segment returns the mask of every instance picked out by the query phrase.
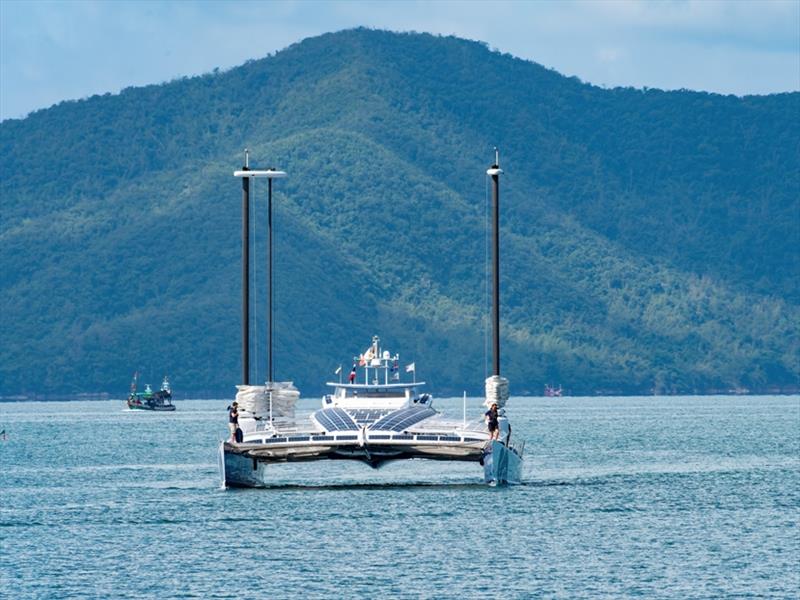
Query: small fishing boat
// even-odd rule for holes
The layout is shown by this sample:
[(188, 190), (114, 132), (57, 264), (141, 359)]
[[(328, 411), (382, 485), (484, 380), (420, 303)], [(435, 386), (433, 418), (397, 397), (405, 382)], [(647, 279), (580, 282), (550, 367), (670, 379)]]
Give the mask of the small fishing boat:
[(134, 374), (129, 395), (127, 399), (127, 405), (129, 409), (134, 410), (167, 411), (174, 411), (176, 408), (172, 401), (172, 395), (170, 383), (167, 376), (164, 376), (160, 389), (154, 392), (149, 384), (145, 384), (145, 389), (142, 393), (137, 391), (138, 381), (138, 372)]
[(545, 397), (561, 397), (563, 393), (563, 388), (559, 385), (557, 388), (548, 384), (545, 384), (544, 389), (544, 393)]

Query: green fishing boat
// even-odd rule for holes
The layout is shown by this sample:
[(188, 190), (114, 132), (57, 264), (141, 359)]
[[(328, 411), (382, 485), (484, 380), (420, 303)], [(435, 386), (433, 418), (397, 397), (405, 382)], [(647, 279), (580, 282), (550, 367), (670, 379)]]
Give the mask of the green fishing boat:
[(137, 392), (138, 378), (138, 372), (134, 374), (131, 385), (131, 389), (127, 401), (128, 408), (132, 410), (169, 411), (174, 411), (176, 408), (172, 401), (172, 396), (170, 383), (166, 375), (164, 378), (160, 389), (154, 392), (149, 384), (146, 384), (144, 392)]

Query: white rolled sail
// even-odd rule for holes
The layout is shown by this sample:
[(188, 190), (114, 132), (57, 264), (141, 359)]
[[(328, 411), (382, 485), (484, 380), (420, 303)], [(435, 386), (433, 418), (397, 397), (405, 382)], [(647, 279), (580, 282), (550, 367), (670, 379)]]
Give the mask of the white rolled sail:
[(498, 404), (498, 408), (503, 408), (508, 400), (509, 394), (509, 381), (505, 378), (501, 376), (490, 376), (485, 381), (485, 400), (484, 405), (489, 408), (494, 403)]
[(272, 396), (272, 402), (271, 413), (273, 417), (281, 417), (294, 418), (296, 402), (299, 398), (300, 392), (293, 386), (293, 382), (273, 382), (266, 386), (238, 385), (237, 389), (236, 400), (244, 416), (256, 416), (265, 417), (270, 415), (270, 391)]

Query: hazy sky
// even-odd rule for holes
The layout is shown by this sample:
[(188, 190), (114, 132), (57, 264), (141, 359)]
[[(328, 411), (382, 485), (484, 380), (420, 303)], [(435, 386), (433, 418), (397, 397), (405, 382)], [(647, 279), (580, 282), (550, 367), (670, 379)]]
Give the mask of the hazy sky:
[(0, 0), (0, 118), (16, 118), (66, 99), (75, 99), (233, 66), (283, 48), (306, 37), (357, 26), (448, 34), (488, 42), (490, 46), (598, 85), (696, 89), (722, 93), (757, 94), (800, 90), (800, 0), (669, 0), (641, 2), (622, 0), (560, 1), (389, 1), (373, 2), (296, 0), (292, 1), (90, 1)]

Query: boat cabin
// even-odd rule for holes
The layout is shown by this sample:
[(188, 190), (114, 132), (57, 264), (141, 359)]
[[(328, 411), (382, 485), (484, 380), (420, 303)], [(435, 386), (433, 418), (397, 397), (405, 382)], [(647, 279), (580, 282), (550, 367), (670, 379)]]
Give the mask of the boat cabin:
[(346, 382), (342, 380), (341, 366), (337, 371), (340, 376), (340, 382), (328, 382), (327, 385), (334, 388), (333, 393), (325, 395), (322, 402), (323, 408), (339, 407), (346, 409), (383, 409), (390, 411), (417, 405), (429, 406), (431, 402), (430, 394), (419, 394), (417, 388), (423, 386), (426, 382), (417, 382), (415, 378), (415, 364), (407, 365), (406, 372), (414, 373), (412, 382), (400, 382), (399, 354), (392, 355), (389, 351), (381, 350), (379, 336), (373, 336), (372, 345), (362, 354), (353, 358), (353, 365)]

